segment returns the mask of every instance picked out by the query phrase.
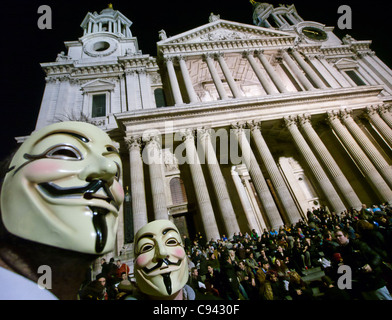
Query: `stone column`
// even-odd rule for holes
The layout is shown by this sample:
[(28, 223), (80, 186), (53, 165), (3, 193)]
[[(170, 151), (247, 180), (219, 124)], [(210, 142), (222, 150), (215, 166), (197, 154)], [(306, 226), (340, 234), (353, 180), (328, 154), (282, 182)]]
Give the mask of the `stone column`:
[(171, 86), (174, 99), (176, 105), (180, 105), (183, 104), (183, 101), (181, 93), (178, 82), (173, 63), (174, 57), (170, 56), (165, 58), (166, 65), (168, 72), (170, 84)]
[(213, 239), (215, 240), (220, 238), (219, 230), (217, 225), (208, 190), (195, 146), (195, 141), (194, 134), (193, 130), (188, 129), (180, 132), (183, 138), (185, 146), (186, 152), (186, 160), (189, 166), (195, 191), (197, 201), (206, 234), (207, 241)]
[(260, 67), (257, 63), (253, 55), (253, 52), (248, 51), (244, 52), (244, 54), (245, 58), (246, 57), (250, 64), (257, 77), (267, 94), (273, 94), (276, 92), (275, 91), (272, 85), (269, 81), (263, 74)]
[(252, 135), (262, 160), (269, 175), (273, 185), (279, 198), (282, 203), (287, 215), (289, 221), (285, 223), (291, 224), (295, 224), (302, 218), (300, 213), (287, 187), (276, 163), (262, 135), (261, 131), (260, 124), (256, 122), (250, 122), (248, 125), (250, 126)]
[(316, 85), (317, 87), (321, 89), (325, 89), (327, 88), (323, 81), (320, 78), (310, 66), (304, 59), (300, 53), (296, 50), (292, 50), (292, 54), (295, 59), (308, 76), (309, 76)]
[(188, 69), (186, 65), (185, 58), (182, 56), (179, 57), (179, 62), (181, 71), (185, 84), (186, 89), (191, 103), (197, 102), (198, 100), (197, 96), (194, 89), (189, 73)]
[(201, 142), (201, 146), (204, 152), (206, 159), (207, 164), (210, 174), (211, 178), (221, 211), (226, 229), (226, 230), (229, 235), (233, 235), (235, 232), (239, 232), (240, 230), (237, 220), (230, 198), (229, 194), (227, 189), (226, 182), (222, 174), (211, 140), (211, 129), (201, 128), (197, 130), (197, 133)]
[(365, 134), (354, 120), (352, 116), (352, 111), (346, 109), (341, 111), (341, 115), (342, 121), (367, 155), (381, 174), (390, 187), (392, 187), (392, 168), (370, 140)]
[(387, 202), (392, 201), (392, 191), (384, 180), (381, 175), (351, 135), (346, 127), (340, 122), (339, 115), (339, 111), (329, 111), (328, 116), (329, 122), (331, 126), (353, 158), (356, 164), (361, 170), (370, 184), (373, 188), (376, 193), (380, 196), (381, 200)]
[(325, 172), (324, 171), (311, 149), (297, 127), (296, 118), (291, 116), (288, 116), (284, 118), (286, 125), (292, 136), (295, 143), (311, 170), (325, 196), (325, 200), (329, 202), (333, 209), (336, 213), (340, 213), (346, 210), (346, 208)]
[(143, 163), (141, 155), (141, 138), (139, 137), (132, 136), (125, 139), (129, 149), (130, 167), (130, 188), (132, 203), (133, 222), (134, 228), (134, 234), (143, 226), (148, 223), (146, 202), (145, 189), (143, 170)]
[(153, 203), (154, 213), (154, 217), (156, 220), (161, 219), (168, 219), (168, 212), (166, 200), (165, 187), (163, 176), (163, 164), (160, 137), (156, 134), (148, 134), (143, 136), (143, 140), (146, 144), (146, 145), (143, 151), (143, 157), (144, 161), (148, 164), (150, 177), (152, 197)]
[(276, 206), (267, 184), (258, 163), (257, 162), (245, 133), (245, 124), (237, 123), (232, 125), (239, 144), (242, 151), (242, 158), (246, 166), (251, 177), (258, 194), (263, 207), (265, 213), (268, 218), (271, 229), (277, 229), (284, 224), (279, 212)]
[(257, 55), (260, 61), (271, 79), (274, 83), (278, 90), (282, 93), (287, 93), (288, 91), (277, 73), (264, 55), (262, 50), (256, 52)]
[(306, 77), (301, 70), (297, 65), (292, 59), (286, 50), (281, 50), (281, 53), (283, 61), (287, 64), (289, 68), (294, 74), (300, 82), (305, 88), (305, 89), (310, 91), (315, 90), (315, 89), (311, 83)]
[(231, 73), (231, 72), (226, 63), (223, 56), (223, 53), (217, 53), (216, 56), (228, 84), (233, 94), (234, 98), (238, 98), (243, 97), (242, 93), (239, 89)]
[(366, 110), (367, 114), (371, 122), (376, 128), (377, 130), (384, 139), (389, 145), (392, 149), (392, 130), (381, 117), (378, 111), (379, 111), (379, 107), (377, 106), (370, 106), (366, 108)]
[(350, 207), (352, 207), (358, 210), (361, 208), (362, 203), (358, 197), (336, 162), (327, 149), (320, 138), (315, 131), (312, 126), (310, 117), (309, 113), (304, 115), (299, 115), (298, 117), (299, 123), (303, 131), (321, 160), (327, 169), (341, 193)]
[(228, 97), (225, 89), (218, 73), (214, 65), (214, 55), (207, 52), (204, 56), (206, 62), (211, 75), (216, 88), (221, 100), (225, 100), (229, 98)]
[(255, 229), (259, 231), (259, 233), (263, 231), (263, 229), (258, 221), (258, 220), (254, 214), (254, 212), (246, 191), (244, 186), (238, 173), (235, 169), (235, 167), (232, 167), (231, 174), (241, 202), (244, 211), (248, 222), (248, 227), (250, 230)]
[(388, 126), (392, 128), (392, 114), (390, 111), (391, 105), (381, 105), (379, 108), (379, 113), (382, 118), (388, 125)]

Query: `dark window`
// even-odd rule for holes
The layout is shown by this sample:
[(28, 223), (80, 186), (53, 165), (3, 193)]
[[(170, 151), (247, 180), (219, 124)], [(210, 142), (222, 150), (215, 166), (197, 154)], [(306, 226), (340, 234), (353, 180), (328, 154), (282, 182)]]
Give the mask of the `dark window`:
[(158, 88), (154, 90), (154, 94), (157, 108), (161, 107), (165, 107), (166, 105), (166, 103), (163, 89), (162, 88)]
[(106, 94), (98, 94), (92, 96), (92, 117), (101, 117), (106, 116)]
[(347, 70), (349, 71), (345, 71), (348, 76), (353, 80), (356, 85), (361, 86), (366, 85), (366, 84), (357, 74), (354, 70)]

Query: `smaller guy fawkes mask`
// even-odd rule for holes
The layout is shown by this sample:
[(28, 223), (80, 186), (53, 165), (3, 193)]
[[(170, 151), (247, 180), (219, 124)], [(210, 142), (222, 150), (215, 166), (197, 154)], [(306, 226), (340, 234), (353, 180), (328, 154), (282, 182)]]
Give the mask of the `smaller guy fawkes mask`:
[(109, 136), (96, 126), (81, 122), (62, 122), (47, 126), (35, 132), (23, 143), (14, 156), (4, 180), (1, 196), (1, 207), (3, 223), (9, 232), (22, 238), (60, 248), (91, 254), (100, 254), (113, 250), (117, 230), (119, 210), (124, 198), (124, 193), (119, 181), (121, 170), (121, 160), (118, 152)]
[(185, 285), (188, 279), (188, 266), (187, 257), (181, 241), (181, 237), (177, 228), (170, 220), (156, 220), (147, 224), (140, 229), (135, 236), (135, 261), (134, 265), (136, 281), (141, 291), (146, 294), (151, 296), (160, 297), (170, 296), (180, 291)]

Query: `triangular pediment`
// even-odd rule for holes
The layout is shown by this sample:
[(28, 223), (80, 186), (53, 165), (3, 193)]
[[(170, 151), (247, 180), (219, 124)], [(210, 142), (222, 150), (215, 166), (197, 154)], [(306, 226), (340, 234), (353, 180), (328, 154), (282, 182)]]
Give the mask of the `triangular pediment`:
[(244, 40), (276, 38), (290, 38), (295, 39), (295, 34), (293, 33), (287, 32), (235, 22), (220, 19), (218, 20), (188, 31), (174, 36), (169, 37), (158, 42), (158, 46), (162, 46), (176, 44), (188, 44), (197, 43)]
[(115, 86), (115, 84), (107, 80), (100, 79), (96, 79), (88, 82), (82, 85), (81, 88), (83, 91), (87, 92), (102, 91), (113, 90)]
[(339, 69), (354, 69), (358, 67), (358, 64), (356, 60), (345, 58), (343, 58), (335, 62), (335, 66)]

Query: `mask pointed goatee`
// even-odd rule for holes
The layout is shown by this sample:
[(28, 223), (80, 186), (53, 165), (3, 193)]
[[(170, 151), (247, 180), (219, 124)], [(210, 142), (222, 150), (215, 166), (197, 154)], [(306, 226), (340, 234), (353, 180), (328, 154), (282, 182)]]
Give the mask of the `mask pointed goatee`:
[(162, 275), (164, 282), (168, 295), (171, 295), (172, 291), (172, 285), (170, 276), (170, 272), (168, 273), (166, 273), (162, 274)]
[(96, 236), (95, 251), (98, 253), (102, 252), (107, 242), (108, 230), (106, 219), (107, 210), (101, 208), (93, 207), (89, 207), (91, 208), (93, 212), (93, 216), (92, 221), (96, 232)]

